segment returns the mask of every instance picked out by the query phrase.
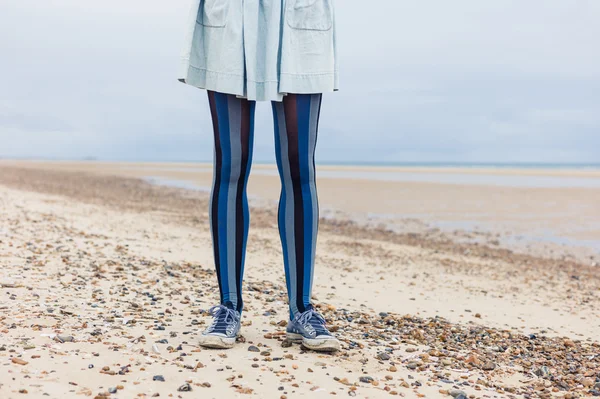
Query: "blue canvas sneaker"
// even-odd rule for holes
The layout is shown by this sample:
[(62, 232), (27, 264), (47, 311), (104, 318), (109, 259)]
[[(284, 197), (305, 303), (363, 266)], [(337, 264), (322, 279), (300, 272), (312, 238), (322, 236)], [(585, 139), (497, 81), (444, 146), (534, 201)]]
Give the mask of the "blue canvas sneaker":
[(331, 352), (336, 351), (340, 349), (340, 343), (337, 338), (332, 335), (327, 329), (325, 325), (325, 320), (322, 315), (317, 312), (310, 306), (306, 311), (298, 314), (293, 320), (289, 322), (286, 331), (287, 340), (293, 342), (301, 342), (305, 347), (316, 351)]
[(212, 323), (201, 335), (199, 341), (199, 345), (206, 347), (224, 349), (230, 348), (234, 345), (241, 326), (240, 321), (241, 316), (239, 312), (224, 305), (218, 305), (209, 309), (214, 318)]

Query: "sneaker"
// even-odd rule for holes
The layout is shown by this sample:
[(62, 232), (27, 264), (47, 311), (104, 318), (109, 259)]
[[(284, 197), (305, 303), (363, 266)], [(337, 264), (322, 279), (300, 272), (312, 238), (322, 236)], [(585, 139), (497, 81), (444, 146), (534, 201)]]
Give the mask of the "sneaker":
[(241, 326), (240, 321), (241, 316), (239, 312), (224, 305), (213, 306), (209, 311), (214, 318), (212, 324), (200, 335), (199, 344), (204, 347), (224, 349), (230, 348), (234, 345)]
[(312, 306), (307, 310), (297, 315), (288, 325), (286, 331), (287, 340), (293, 342), (301, 342), (305, 347), (316, 351), (331, 352), (336, 351), (340, 349), (340, 343), (337, 338), (332, 335), (327, 329), (325, 325), (325, 320), (322, 315), (315, 311)]

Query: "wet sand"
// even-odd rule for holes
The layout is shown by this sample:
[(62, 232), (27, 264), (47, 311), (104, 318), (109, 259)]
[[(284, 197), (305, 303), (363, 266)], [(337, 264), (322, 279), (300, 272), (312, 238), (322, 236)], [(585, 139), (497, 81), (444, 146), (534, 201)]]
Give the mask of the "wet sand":
[[(523, 169), (378, 167), (330, 166), (318, 166), (318, 180), (319, 200), (323, 215), (352, 220), (372, 225), (383, 224), (398, 232), (425, 232), (432, 229), (439, 229), (458, 240), (494, 244), (538, 256), (573, 259), (589, 264), (600, 263), (600, 182), (600, 169)], [(196, 163), (144, 163), (82, 162), (19, 162), (3, 160), (0, 165), (53, 170), (80, 171), (108, 175), (142, 178), (166, 184), (209, 190), (212, 182), (212, 165)], [(255, 164), (250, 178), (248, 191), (256, 205), (275, 206), (279, 197), (280, 183), (274, 166)], [(415, 181), (398, 181), (373, 178), (387, 173), (397, 176), (411, 176)], [(448, 177), (435, 183), (426, 180), (433, 174)], [(522, 185), (509, 185), (519, 179), (524, 179)], [(573, 182), (587, 182), (578, 184), (568, 186)], [(364, 176), (360, 178), (347, 177), (354, 175)], [(476, 176), (476, 181), (467, 177)], [(424, 181), (417, 181), (420, 175)]]
[(111, 171), (80, 171), (70, 168), (3, 165), (0, 173), (0, 397), (168, 397), (236, 397), (285, 398), (342, 395), (370, 398), (394, 396), (452, 397), (462, 391), (471, 398), (570, 397), (600, 393), (599, 293), (600, 279), (596, 267), (572, 257), (542, 256), (497, 245), (491, 236), (476, 242), (441, 230), (419, 229), (419, 221), (404, 220), (404, 231), (394, 231), (384, 226), (360, 224), (334, 212), (322, 220), (317, 251), (314, 300), (342, 341), (343, 350), (333, 355), (322, 355), (284, 344), (282, 337), (287, 316), (285, 284), (274, 208), (255, 203), (248, 246), (242, 338), (231, 352), (197, 348), (196, 337), (210, 320), (207, 311), (218, 299), (207, 214), (208, 193), (154, 185)]

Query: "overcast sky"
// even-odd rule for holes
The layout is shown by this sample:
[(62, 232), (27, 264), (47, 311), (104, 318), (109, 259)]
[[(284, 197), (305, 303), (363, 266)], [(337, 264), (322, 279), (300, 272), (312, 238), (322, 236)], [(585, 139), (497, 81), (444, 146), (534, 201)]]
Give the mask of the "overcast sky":
[[(458, 162), (600, 162), (600, 0), (459, 0), (451, 1), (377, 0), (336, 0), (342, 91), (324, 97), (317, 155), (319, 161)], [(108, 160), (210, 160), (212, 156), (212, 134), (205, 92), (176, 82), (190, 0), (161, 0), (0, 0), (0, 157), (80, 158), (90, 156)], [(255, 161), (273, 161), (273, 138), (270, 103), (258, 103), (255, 139)]]

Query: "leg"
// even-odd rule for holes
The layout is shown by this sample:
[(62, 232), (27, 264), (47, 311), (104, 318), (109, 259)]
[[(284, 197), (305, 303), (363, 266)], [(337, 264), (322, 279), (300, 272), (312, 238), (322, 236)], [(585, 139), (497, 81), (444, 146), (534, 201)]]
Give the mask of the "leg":
[(276, 158), (282, 185), (278, 214), (278, 222), (283, 251), (291, 319), (311, 307), (311, 296), (316, 242), (319, 216), (315, 174), (314, 158), (322, 94), (306, 94), (300, 95), (288, 94), (282, 102), (273, 102), (273, 108), (275, 131)]
[(242, 294), (242, 283), (245, 254), (249, 225), (249, 213), (246, 188), (252, 160), (253, 137), (255, 102), (237, 98), (236, 96), (208, 91), (214, 134), (214, 160), (213, 183), (210, 199), (209, 214), (213, 245), (215, 264), (220, 291), (221, 304), (241, 312), (243, 307)]

